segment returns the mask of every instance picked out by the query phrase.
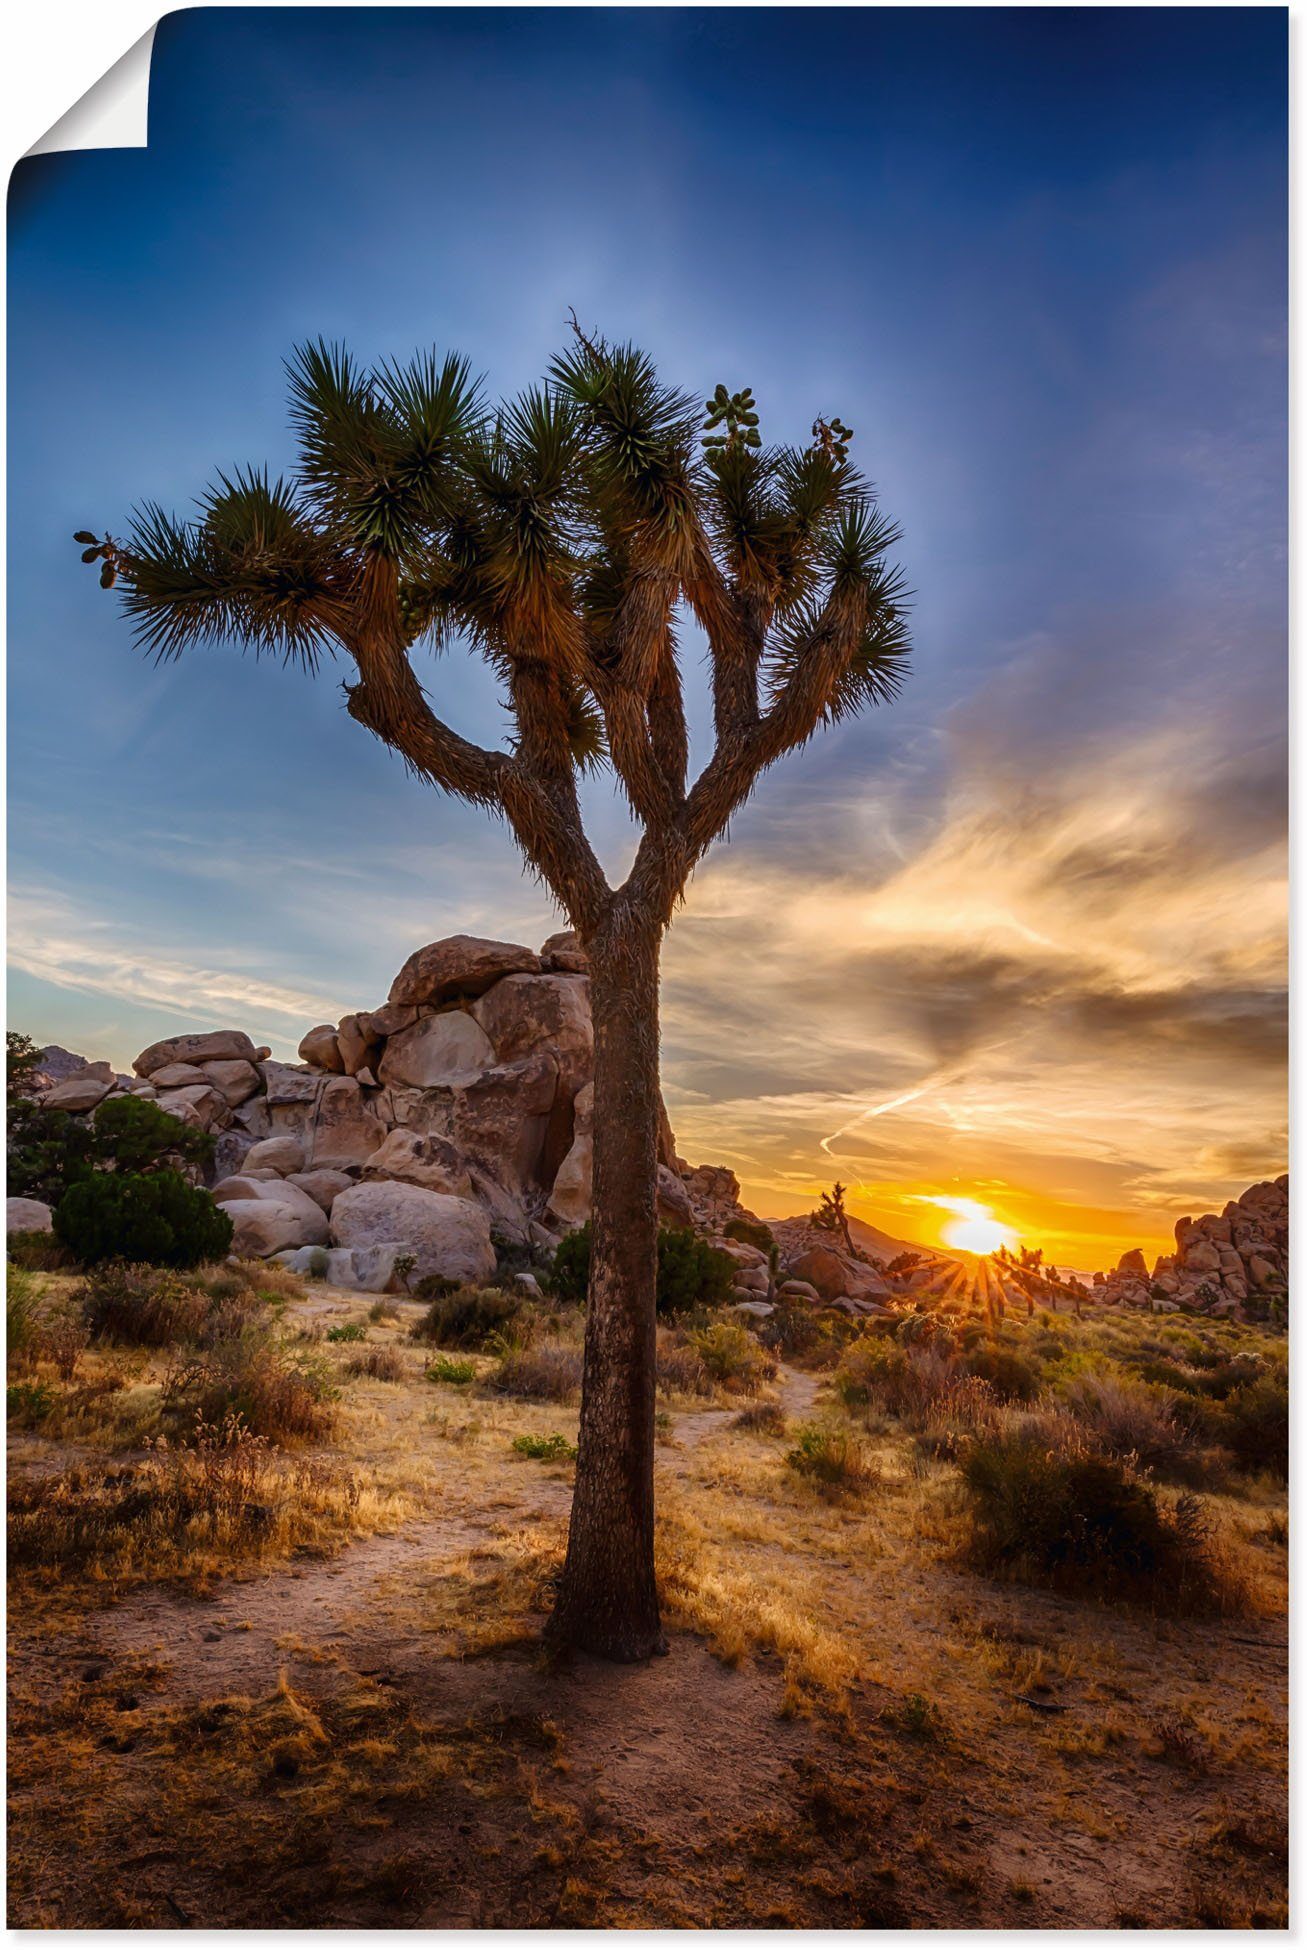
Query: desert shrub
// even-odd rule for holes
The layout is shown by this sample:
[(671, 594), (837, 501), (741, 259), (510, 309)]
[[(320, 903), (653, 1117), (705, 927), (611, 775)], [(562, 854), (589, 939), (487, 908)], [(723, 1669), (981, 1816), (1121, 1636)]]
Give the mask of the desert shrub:
[(366, 1327), (360, 1322), (352, 1321), (334, 1326), (326, 1331), (325, 1339), (332, 1343), (350, 1343), (366, 1341), (367, 1336)]
[(1063, 1384), (1060, 1393), (1063, 1406), (1081, 1424), (1095, 1447), (1119, 1458), (1133, 1457), (1142, 1468), (1174, 1476), (1188, 1477), (1201, 1472), (1201, 1454), (1194, 1415), (1181, 1413), (1175, 1400), (1156, 1387), (1115, 1374), (1080, 1373)]
[(128, 1095), (104, 1101), (93, 1116), (93, 1156), (97, 1164), (111, 1165), (119, 1173), (147, 1172), (163, 1161), (176, 1159), (188, 1164), (206, 1165), (212, 1160), (216, 1139), (166, 1112), (150, 1099)]
[(686, 1336), (687, 1344), (695, 1351), (712, 1380), (729, 1392), (754, 1394), (765, 1381), (775, 1376), (777, 1364), (775, 1357), (762, 1347), (752, 1333), (736, 1321), (718, 1320), (705, 1327), (689, 1330)]
[(146, 1460), (103, 1470), (80, 1468), (10, 1484), (8, 1542), (10, 1567), (52, 1578), (91, 1574), (98, 1580), (117, 1584), (207, 1567), (205, 1559), (215, 1551), (226, 1557), (254, 1556), (348, 1528), (360, 1495), (357, 1483), (316, 1461), (291, 1463), (273, 1455), (233, 1417), (219, 1426), (195, 1430), (189, 1443), (179, 1449), (160, 1444)]
[(243, 1293), (257, 1301), (277, 1307), (306, 1298), (304, 1277), (274, 1259), (248, 1258), (234, 1261), (228, 1260), (219, 1268), (198, 1273), (199, 1281), (211, 1295), (237, 1296)]
[(548, 1461), (573, 1460), (577, 1452), (575, 1446), (563, 1435), (555, 1432), (547, 1435), (523, 1434), (514, 1439), (512, 1447), (516, 1453), (535, 1460)]
[(1287, 1377), (1282, 1372), (1264, 1374), (1231, 1392), (1223, 1402), (1222, 1421), (1224, 1439), (1243, 1469), (1253, 1472), (1264, 1470), (1287, 1482), (1289, 1472), (1289, 1395)]
[(780, 1403), (772, 1399), (751, 1403), (734, 1417), (732, 1426), (744, 1432), (773, 1436), (784, 1436), (788, 1431), (787, 1419)]
[(849, 1431), (807, 1424), (798, 1431), (796, 1445), (786, 1455), (786, 1463), (795, 1473), (818, 1486), (824, 1494), (833, 1496), (865, 1489), (877, 1480), (879, 1471), (864, 1441)]
[(26, 1269), (11, 1264), (7, 1270), (6, 1289), (6, 1351), (10, 1360), (21, 1360), (32, 1351), (38, 1333), (40, 1318), (40, 1285), (32, 1273)]
[(398, 1320), (400, 1310), (395, 1302), (383, 1298), (374, 1302), (369, 1310), (368, 1317), (370, 1321), (376, 1324)]
[(710, 1308), (727, 1304), (731, 1296), (734, 1266), (728, 1255), (713, 1247), (689, 1228), (663, 1227), (658, 1234), (657, 1311), (666, 1315), (684, 1314), (696, 1306)]
[(190, 1184), (176, 1171), (162, 1170), (146, 1174), (100, 1172), (71, 1187), (54, 1210), (54, 1233), (82, 1264), (90, 1266), (112, 1257), (183, 1268), (223, 1256), (231, 1245), (233, 1222), (205, 1190)]
[(10, 1101), (7, 1124), (7, 1181), (10, 1195), (39, 1199), (54, 1207), (71, 1186), (88, 1178), (93, 1170), (93, 1130), (87, 1119), (75, 1118), (66, 1112), (21, 1099)]
[(769, 1253), (775, 1244), (774, 1235), (764, 1222), (738, 1218), (729, 1221), (722, 1231), (725, 1237), (754, 1247), (764, 1253)]
[(197, 1285), (171, 1270), (111, 1259), (92, 1269), (84, 1285), (73, 1294), (73, 1304), (78, 1307), (92, 1338), (133, 1346), (158, 1347), (199, 1340), (210, 1312), (210, 1299)]
[[(713, 1307), (729, 1302), (734, 1268), (728, 1255), (713, 1247), (687, 1227), (663, 1227), (659, 1229), (656, 1304), (659, 1314), (670, 1315), (688, 1312), (696, 1306)], [(560, 1300), (581, 1303), (587, 1298), (592, 1238), (590, 1221), (566, 1235), (557, 1247), (548, 1277), (550, 1290)]]
[(421, 1320), (411, 1330), (413, 1338), (458, 1349), (480, 1349), (495, 1335), (510, 1326), (522, 1312), (523, 1302), (521, 1295), (496, 1288), (457, 1285), (454, 1290), (432, 1300)]
[(969, 1349), (963, 1356), (962, 1365), (964, 1372), (986, 1382), (999, 1400), (1026, 1402), (1033, 1400), (1039, 1390), (1040, 1378), (1038, 1371), (1022, 1354), (1000, 1342), (989, 1341)]
[(60, 1271), (75, 1265), (74, 1257), (55, 1237), (52, 1232), (35, 1230), (11, 1232), (7, 1237), (6, 1250), (9, 1264), (31, 1272)]
[(412, 1290), (414, 1297), (422, 1300), (431, 1301), (444, 1298), (457, 1292), (462, 1283), (447, 1276), (432, 1274), (425, 1276), (416, 1283)]
[(428, 1362), (424, 1370), (425, 1378), (433, 1382), (462, 1386), (475, 1380), (477, 1371), (474, 1363), (469, 1360), (459, 1360), (438, 1354)]
[(961, 1471), (970, 1506), (972, 1561), (980, 1568), (1099, 1597), (1146, 1603), (1159, 1610), (1179, 1613), (1236, 1610), (1242, 1596), (1215, 1547), (1208, 1519), (1198, 1498), (1185, 1494), (1172, 1506), (1163, 1502), (1154, 1486), (1121, 1458), (1088, 1452), (1051, 1449), (1025, 1431), (992, 1435), (975, 1443), (962, 1460)]
[(8, 1129), (8, 1174), (10, 1194), (35, 1197), (57, 1206), (68, 1192), (106, 1170), (122, 1174), (149, 1173), (162, 1166), (206, 1165), (213, 1157), (214, 1139), (166, 1113), (148, 1099), (127, 1096), (105, 1100), (90, 1119), (22, 1100), (11, 1102)]
[(875, 1334), (854, 1339), (845, 1349), (835, 1376), (835, 1391), (847, 1407), (876, 1407), (913, 1425), (919, 1425), (938, 1406), (943, 1410), (964, 1379), (947, 1349), (926, 1344), (906, 1346)]
[(69, 1384), (74, 1380), (81, 1358), (89, 1339), (89, 1329), (78, 1315), (62, 1313), (43, 1319), (36, 1340), (36, 1351), (41, 1358), (50, 1361), (63, 1384)]
[(658, 1333), (655, 1360), (656, 1385), (659, 1393), (665, 1396), (685, 1396), (712, 1397), (716, 1391), (715, 1384), (698, 1351), (677, 1333), (663, 1330)]
[(576, 1399), (580, 1390), (582, 1374), (581, 1350), (550, 1343), (540, 1343), (507, 1351), (495, 1369), (485, 1378), (484, 1386), (491, 1392), (521, 1399), (536, 1399), (567, 1403)]
[(350, 1357), (346, 1364), (346, 1373), (355, 1378), (369, 1378), (390, 1383), (397, 1383), (406, 1379), (407, 1369), (404, 1360), (398, 1349), (390, 1345), (369, 1347), (365, 1352)]
[(7, 1384), (7, 1419), (20, 1426), (36, 1427), (47, 1418), (56, 1405), (57, 1399), (56, 1392), (50, 1384), (42, 1381), (20, 1381)]
[(334, 1424), (336, 1389), (328, 1368), (306, 1356), (292, 1361), (268, 1334), (250, 1327), (235, 1338), (178, 1363), (165, 1378), (160, 1404), (176, 1430), (220, 1427), (231, 1417), (237, 1417), (249, 1432), (280, 1446), (327, 1436)]
[(822, 1316), (806, 1303), (777, 1298), (771, 1315), (759, 1321), (756, 1331), (762, 1344), (779, 1355), (788, 1357), (809, 1354), (828, 1338), (828, 1328)]

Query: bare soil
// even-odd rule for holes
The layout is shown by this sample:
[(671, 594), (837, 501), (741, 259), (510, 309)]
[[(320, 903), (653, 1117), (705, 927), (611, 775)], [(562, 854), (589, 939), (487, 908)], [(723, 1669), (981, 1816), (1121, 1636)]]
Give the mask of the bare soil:
[[(893, 1464), (865, 1507), (828, 1506), (788, 1481), (781, 1442), (737, 1429), (738, 1406), (675, 1410), (658, 1448), (661, 1499), (679, 1536), (713, 1538), (701, 1603), (737, 1607), (740, 1641), (674, 1626), (669, 1656), (638, 1668), (542, 1658), (537, 1641), (566, 1524), (571, 1472), (513, 1455), (511, 1429), (573, 1426), (558, 1409), (488, 1410), (465, 1392), (434, 1389), (416, 1374), (411, 1387), (365, 1386), (348, 1454), (410, 1459), (420, 1482), (414, 1519), (339, 1552), (217, 1582), (206, 1596), (152, 1586), (100, 1603), (11, 1604), (11, 1924), (21, 1927), (543, 1927), (547, 1926), (1172, 1927), (1284, 1922), (1286, 1657), (1282, 1616), (1218, 1626), (1170, 1623), (991, 1583), (962, 1569), (949, 1545), (946, 1484)], [(751, 1591), (843, 1656), (845, 1679), (822, 1688), (820, 1650), (796, 1655), (778, 1627), (749, 1647)], [(796, 1423), (823, 1411), (822, 1379), (790, 1369), (778, 1378), (782, 1406)], [(15, 1470), (51, 1467), (50, 1446), (26, 1437), (10, 1457)]]

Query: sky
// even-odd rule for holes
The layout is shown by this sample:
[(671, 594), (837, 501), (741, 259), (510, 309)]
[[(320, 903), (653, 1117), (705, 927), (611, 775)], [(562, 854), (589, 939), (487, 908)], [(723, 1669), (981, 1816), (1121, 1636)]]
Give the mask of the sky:
[[(306, 1027), (379, 1002), (414, 946), (459, 931), (538, 943), (561, 922), (498, 825), (421, 785), (344, 714), (339, 667), (311, 678), (217, 648), (155, 670), (70, 543), (73, 529), (114, 530), (143, 498), (186, 512), (219, 466), (293, 463), (281, 363), (295, 343), (321, 334), (376, 360), (432, 345), (464, 351), (502, 396), (542, 375), (573, 307), (590, 328), (640, 343), (687, 390), (753, 387), (768, 440), (803, 442), (818, 411), (853, 425), (854, 455), (905, 534), (898, 554), (914, 591), (915, 669), (900, 702), (834, 730), (772, 772), (696, 877), (664, 947), (663, 1083), (683, 1155), (732, 1166), (756, 1212), (801, 1212), (838, 1176), (856, 1212), (900, 1236), (935, 1243), (962, 1199), (1063, 1263), (1097, 1268), (1285, 1166), (1287, 18), (1282, 8), (514, 10), (201, 9), (165, 17), (154, 43), (148, 149), (36, 157), (10, 183), (9, 1024), (122, 1067), (150, 1041), (188, 1028), (239, 1025), (290, 1058)], [(458, 652), (420, 670), (443, 715), (485, 744), (506, 734), (490, 674)], [(595, 783), (586, 810), (605, 864), (621, 875), (633, 834), (610, 782)], [(695, 758), (710, 747), (701, 640), (684, 632)]]

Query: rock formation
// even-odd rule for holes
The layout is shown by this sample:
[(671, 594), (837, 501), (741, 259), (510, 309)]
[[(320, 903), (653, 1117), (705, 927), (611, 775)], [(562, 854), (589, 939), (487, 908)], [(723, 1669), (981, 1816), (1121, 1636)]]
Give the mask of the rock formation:
[(1287, 1174), (1254, 1185), (1224, 1207), (1222, 1213), (1180, 1218), (1175, 1225), (1176, 1252), (1158, 1257), (1150, 1275), (1144, 1252), (1136, 1248), (1124, 1253), (1116, 1267), (1093, 1289), (1096, 1301), (1168, 1312), (1184, 1306), (1215, 1317), (1230, 1316), (1256, 1320), (1280, 1316), (1287, 1302), (1289, 1202)]
[[(43, 1051), (34, 1090), (46, 1105), (85, 1117), (124, 1092), (142, 1096), (216, 1139), (209, 1187), (233, 1220), (237, 1253), (280, 1256), (338, 1282), (378, 1291), (427, 1276), (484, 1280), (503, 1249), (550, 1253), (562, 1234), (590, 1217), (592, 1172), (593, 1040), (586, 955), (575, 935), (563, 931), (532, 949), (460, 934), (422, 947), (406, 960), (382, 1005), (307, 1029), (296, 1065), (278, 1061), (237, 1028), (185, 1034), (155, 1042), (136, 1058), (130, 1078), (54, 1047)], [(683, 1161), (664, 1111), (659, 1140), (658, 1206), (663, 1223), (692, 1226), (728, 1254), (735, 1266), (736, 1303), (754, 1313), (788, 1299), (867, 1316), (919, 1300), (952, 1271), (954, 1261), (921, 1248), (917, 1264), (889, 1269), (903, 1244), (866, 1227), (851, 1252), (842, 1238), (801, 1218), (775, 1222), (776, 1266), (755, 1240), (730, 1236), (733, 1226), (764, 1239), (728, 1168)], [(1287, 1178), (1253, 1187), (1220, 1215), (1179, 1221), (1176, 1252), (1149, 1268), (1137, 1249), (1093, 1293), (1097, 1301), (1264, 1316), (1278, 1304), (1287, 1280)], [(9, 1230), (49, 1226), (49, 1210), (35, 1201), (10, 1200)]]

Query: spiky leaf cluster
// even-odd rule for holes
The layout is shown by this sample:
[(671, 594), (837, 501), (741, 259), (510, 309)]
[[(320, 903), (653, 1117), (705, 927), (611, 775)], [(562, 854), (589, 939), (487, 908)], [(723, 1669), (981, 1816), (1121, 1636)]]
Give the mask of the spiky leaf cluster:
[[(360, 674), (348, 691), (350, 711), (438, 785), (485, 803), (503, 802), (503, 759), (459, 740), (436, 716), (408, 661), (415, 646), (461, 639), (494, 665), (515, 723), (512, 818), (556, 887), (569, 875), (593, 885), (592, 863), (559, 836), (579, 815), (563, 781), (570, 770), (609, 760), (646, 827), (684, 820), (691, 857), (726, 821), (760, 768), (828, 722), (894, 696), (908, 663), (907, 590), (887, 556), (898, 538), (849, 458), (850, 429), (837, 417), (817, 419), (811, 447), (764, 447), (753, 392), (719, 384), (705, 406), (665, 383), (640, 349), (589, 336), (573, 321), (573, 341), (551, 364), (546, 382), (489, 411), (465, 358), (428, 353), (371, 367), (320, 340), (298, 348), (287, 365), (296, 465), (282, 478), (252, 466), (218, 473), (189, 520), (145, 503), (124, 539), (77, 531), (84, 558), (119, 595), (143, 645), (162, 658), (220, 639), (314, 665), (321, 653), (344, 653)], [(708, 635), (721, 765), (708, 767), (710, 789), (687, 794), (685, 721), (675, 615), (685, 605)]]

